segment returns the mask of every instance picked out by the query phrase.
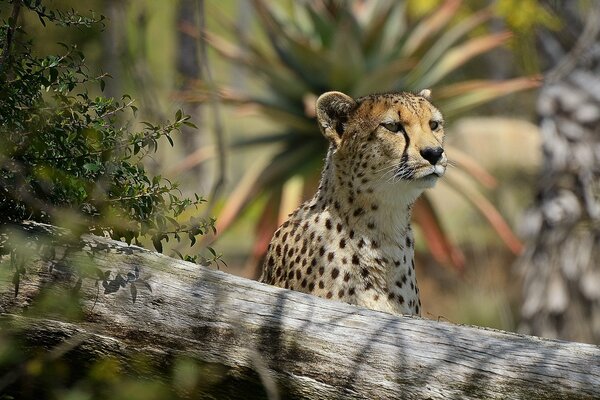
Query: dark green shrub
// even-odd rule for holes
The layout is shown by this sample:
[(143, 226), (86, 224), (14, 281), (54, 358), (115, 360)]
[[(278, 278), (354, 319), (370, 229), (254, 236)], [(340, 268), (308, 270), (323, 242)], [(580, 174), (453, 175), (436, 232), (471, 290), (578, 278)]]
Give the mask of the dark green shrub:
[(193, 126), (188, 116), (178, 111), (173, 120), (159, 124), (144, 122), (142, 130), (136, 130), (130, 122), (137, 110), (132, 99), (125, 95), (120, 100), (92, 95), (93, 89), (104, 88), (105, 74), (95, 75), (86, 67), (84, 56), (76, 47), (65, 45), (62, 54), (37, 56), (31, 52), (31, 38), (18, 28), (18, 14), (25, 12), (35, 12), (42, 24), (51, 23), (88, 27), (102, 22), (102, 17), (82, 17), (73, 12), (64, 13), (49, 9), (33, 1), (12, 2), (12, 16), (3, 18), (0, 28), (0, 176), (0, 224), (15, 223), (28, 219), (68, 227), (77, 232), (108, 233), (112, 238), (138, 243), (141, 237), (149, 237), (158, 251), (162, 252), (162, 243), (170, 238), (187, 238), (194, 244), (197, 237), (214, 228), (214, 221), (198, 219), (182, 224), (177, 220), (188, 207), (196, 206), (204, 201), (198, 194), (191, 199), (181, 195), (177, 185), (159, 176), (153, 176), (143, 167), (144, 158), (157, 150), (159, 143), (165, 139), (173, 146), (172, 136), (184, 125)]

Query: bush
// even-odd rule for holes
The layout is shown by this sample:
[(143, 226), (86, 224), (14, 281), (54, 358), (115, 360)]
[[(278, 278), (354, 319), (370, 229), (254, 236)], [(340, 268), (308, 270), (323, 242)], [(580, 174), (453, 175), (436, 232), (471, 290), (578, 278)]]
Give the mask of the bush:
[[(133, 101), (127, 94), (119, 100), (89, 94), (94, 89), (104, 90), (105, 74), (93, 75), (86, 66), (84, 56), (75, 46), (63, 45), (63, 54), (38, 56), (31, 53), (32, 39), (17, 27), (18, 14), (23, 11), (35, 12), (44, 26), (49, 23), (87, 27), (102, 23), (103, 18), (78, 16), (75, 12), (65, 13), (47, 9), (38, 0), (12, 2), (12, 17), (2, 22), (0, 29), (1, 54), (0, 59), (0, 224), (17, 223), (27, 219), (69, 227), (76, 233), (90, 232), (103, 234), (108, 233), (112, 238), (138, 244), (141, 237), (150, 237), (157, 251), (162, 252), (163, 242), (184, 237), (193, 245), (197, 237), (214, 228), (214, 220), (193, 219), (182, 225), (177, 220), (188, 207), (198, 205), (205, 200), (196, 194), (192, 199), (182, 196), (176, 184), (159, 176), (151, 176), (143, 165), (144, 158), (156, 151), (160, 141), (166, 139), (173, 146), (172, 136), (184, 125), (194, 126), (182, 111), (177, 111), (174, 119), (161, 124), (142, 122), (143, 129), (135, 130), (126, 121), (137, 113)], [(218, 258), (211, 249), (214, 261)]]

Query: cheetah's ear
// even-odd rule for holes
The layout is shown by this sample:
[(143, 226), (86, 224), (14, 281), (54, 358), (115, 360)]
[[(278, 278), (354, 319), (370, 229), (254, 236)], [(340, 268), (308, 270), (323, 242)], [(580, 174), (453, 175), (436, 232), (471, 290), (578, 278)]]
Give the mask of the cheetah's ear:
[(423, 97), (428, 100), (432, 99), (431, 98), (431, 90), (429, 89), (423, 89), (417, 94), (422, 97)]
[(351, 110), (355, 108), (356, 104), (355, 100), (343, 93), (334, 91), (324, 93), (317, 99), (316, 106), (317, 119), (321, 130), (324, 136), (337, 148), (344, 132), (344, 127), (343, 125), (346, 121)]

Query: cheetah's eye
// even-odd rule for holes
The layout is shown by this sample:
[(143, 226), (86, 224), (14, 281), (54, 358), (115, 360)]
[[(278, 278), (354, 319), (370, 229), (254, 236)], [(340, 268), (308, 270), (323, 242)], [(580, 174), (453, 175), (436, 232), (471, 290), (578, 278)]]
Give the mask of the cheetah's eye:
[(401, 123), (397, 122), (390, 122), (388, 123), (382, 123), (381, 126), (383, 126), (383, 127), (391, 132), (397, 133), (398, 132), (403, 131), (404, 128), (403, 127)]
[(430, 129), (433, 130), (437, 130), (440, 125), (441, 124), (437, 121), (433, 121), (433, 120), (429, 122)]

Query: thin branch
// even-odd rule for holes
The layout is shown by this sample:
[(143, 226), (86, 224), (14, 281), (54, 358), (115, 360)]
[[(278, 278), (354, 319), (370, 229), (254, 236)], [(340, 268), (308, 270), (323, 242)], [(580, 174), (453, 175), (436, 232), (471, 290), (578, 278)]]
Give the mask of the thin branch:
[(205, 35), (206, 31), (205, 12), (204, 0), (198, 0), (199, 27), (200, 33), (200, 40), (199, 45), (201, 66), (204, 70), (205, 74), (205, 79), (210, 89), (210, 106), (213, 112), (214, 120), (214, 129), (218, 159), (218, 167), (216, 170), (216, 178), (212, 188), (208, 204), (205, 213), (205, 217), (211, 213), (218, 196), (221, 192), (226, 182), (226, 149), (224, 137), (224, 130), (220, 110), (218, 97), (215, 91), (215, 86), (212, 75), (207, 56)]
[(21, 7), (21, 0), (14, 0), (12, 13), (11, 18), (9, 22), (9, 27), (6, 35), (6, 39), (4, 47), (0, 61), (0, 76), (4, 73), (8, 63), (13, 40)]

